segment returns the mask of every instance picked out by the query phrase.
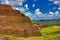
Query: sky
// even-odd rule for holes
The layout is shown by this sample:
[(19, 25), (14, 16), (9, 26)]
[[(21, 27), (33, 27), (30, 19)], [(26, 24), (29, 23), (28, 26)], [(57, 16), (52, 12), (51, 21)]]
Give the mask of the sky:
[(4, 4), (11, 5), (14, 10), (18, 10), (22, 13), (23, 13), (27, 16), (29, 16), (31, 20), (41, 20), (45, 19), (43, 20), (50, 19), (56, 19), (60, 18), (60, 0), (0, 0), (0, 4)]

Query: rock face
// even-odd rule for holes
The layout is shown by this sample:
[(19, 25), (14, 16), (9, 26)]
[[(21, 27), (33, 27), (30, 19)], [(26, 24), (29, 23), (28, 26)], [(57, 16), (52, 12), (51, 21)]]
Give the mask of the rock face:
[(40, 30), (38, 30), (32, 26), (32, 23), (30, 19), (26, 16), (21, 16), (20, 11), (16, 10), (13, 10), (11, 6), (7, 5), (4, 5), (0, 4), (0, 33), (5, 34), (7, 34), (12, 35), (12, 34), (16, 36), (24, 37), (35, 36), (41, 36), (41, 33), (38, 31)]
[(0, 4), (0, 11), (2, 9), (9, 10), (13, 10), (11, 6), (2, 4)]

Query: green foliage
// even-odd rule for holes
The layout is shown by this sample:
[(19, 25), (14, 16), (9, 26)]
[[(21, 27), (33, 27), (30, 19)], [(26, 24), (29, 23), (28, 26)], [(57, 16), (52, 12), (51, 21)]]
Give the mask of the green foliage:
[(21, 13), (21, 16), (25, 16), (25, 14)]
[(48, 25), (52, 26), (53, 25), (60, 26), (60, 20), (55, 20), (57, 21), (41, 21), (43, 22), (35, 21), (31, 21), (34, 23), (42, 25)]
[(59, 30), (60, 29), (48, 28), (45, 28), (41, 29), (42, 33), (47, 34), (54, 32)]
[(50, 40), (52, 38), (60, 37), (60, 34), (50, 35), (52, 36), (48, 35), (40, 36), (41, 37), (37, 36), (39, 37), (32, 37), (26, 38), (22, 37), (18, 37), (11, 35), (4, 34), (0, 34), (0, 36), (4, 36), (9, 37), (10, 40)]

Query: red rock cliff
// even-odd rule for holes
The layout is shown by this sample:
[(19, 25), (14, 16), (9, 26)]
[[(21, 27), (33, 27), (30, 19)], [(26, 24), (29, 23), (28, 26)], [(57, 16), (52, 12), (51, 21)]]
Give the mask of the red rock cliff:
[(0, 33), (7, 34), (13, 35), (11, 34), (18, 36), (24, 37), (25, 35), (25, 37), (34, 36), (40, 36), (42, 34), (38, 31), (40, 30), (38, 30), (32, 26), (32, 22), (31, 21), (28, 17), (24, 16), (21, 16), (21, 15), (20, 11), (16, 10), (13, 10), (11, 6), (7, 5), (4, 5), (0, 4)]

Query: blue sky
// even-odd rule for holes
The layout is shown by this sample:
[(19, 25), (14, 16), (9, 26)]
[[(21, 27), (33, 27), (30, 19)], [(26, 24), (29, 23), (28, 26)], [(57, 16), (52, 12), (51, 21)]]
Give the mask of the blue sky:
[(14, 8), (12, 9), (18, 10), (25, 14), (25, 15), (30, 17), (31, 20), (36, 20), (49, 19), (55, 19), (60, 18), (60, 0), (0, 0), (0, 4), (5, 4), (10, 5)]

